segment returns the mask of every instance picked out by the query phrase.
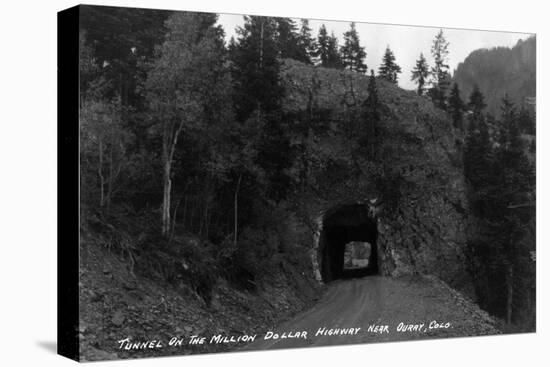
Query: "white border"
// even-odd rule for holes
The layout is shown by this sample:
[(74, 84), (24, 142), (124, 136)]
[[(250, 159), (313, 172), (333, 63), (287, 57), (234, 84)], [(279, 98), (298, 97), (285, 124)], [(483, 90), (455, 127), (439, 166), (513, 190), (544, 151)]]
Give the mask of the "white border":
[[(51, 351), (56, 335), (56, 32), (56, 12), (76, 4), (72, 1), (8, 2), (3, 3), (1, 27), (2, 47), (0, 89), (2, 96), (0, 143), (1, 174), (0, 199), (1, 299), (0, 364), (6, 366), (24, 365), (35, 366), (66, 366), (75, 363), (56, 355)], [(545, 314), (548, 297), (547, 285), (549, 264), (546, 248), (549, 226), (543, 214), (548, 205), (548, 195), (540, 187), (549, 187), (548, 173), (544, 166), (549, 144), (540, 144), (549, 139), (545, 87), (548, 83), (548, 72), (541, 66), (549, 65), (546, 48), (549, 35), (547, 13), (544, 1), (486, 1), (472, 0), (448, 1), (418, 0), (321, 2), (309, 0), (301, 1), (204, 0), (200, 1), (150, 0), (116, 1), (88, 1), (95, 4), (255, 14), (388, 23), (482, 29), (537, 33), (537, 72), (538, 128), (537, 132), (538, 242), (538, 334), (474, 338), (306, 349), (271, 352), (253, 352), (98, 363), (97, 365), (136, 366), (235, 366), (250, 365), (259, 366), (340, 365), (344, 364), (390, 366), (456, 366), (475, 365), (522, 366), (541, 365), (548, 362), (548, 318)]]

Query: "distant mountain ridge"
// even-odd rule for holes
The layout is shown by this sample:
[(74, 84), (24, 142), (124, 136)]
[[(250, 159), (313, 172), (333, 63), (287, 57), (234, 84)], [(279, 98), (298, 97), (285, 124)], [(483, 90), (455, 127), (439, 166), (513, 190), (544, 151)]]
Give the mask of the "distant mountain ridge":
[(463, 98), (466, 102), (474, 86), (478, 84), (487, 104), (487, 111), (498, 117), (500, 113), (500, 103), (506, 92), (518, 108), (525, 103), (526, 97), (536, 97), (536, 37), (533, 36), (525, 40), (519, 40), (513, 48), (503, 47), (488, 49), (479, 49), (472, 52), (463, 62), (459, 64), (453, 75), (453, 81), (458, 83)]

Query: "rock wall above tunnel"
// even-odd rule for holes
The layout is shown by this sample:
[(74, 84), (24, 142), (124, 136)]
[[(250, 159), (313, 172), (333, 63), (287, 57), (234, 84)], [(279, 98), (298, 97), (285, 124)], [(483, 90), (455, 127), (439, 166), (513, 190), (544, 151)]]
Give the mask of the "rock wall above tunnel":
[[(445, 112), (434, 107), (430, 100), (378, 79), (379, 97), (386, 109), (385, 128), (389, 132), (377, 153), (384, 156), (385, 162), (397, 176), (388, 178), (388, 188), (380, 187), (380, 182), (375, 183), (368, 175), (350, 177), (333, 183), (326, 188), (302, 192), (299, 200), (313, 234), (312, 256), (318, 279), (321, 279), (322, 259), (319, 245), (322, 241), (323, 221), (328, 212), (342, 205), (356, 204), (367, 205), (376, 224), (378, 233), (377, 244), (380, 273), (393, 276), (409, 274), (430, 274), (438, 276), (451, 285), (473, 296), (471, 281), (467, 271), (466, 246), (467, 200), (462, 166), (461, 149), (463, 141), (460, 131), (453, 130), (450, 120)], [(332, 118), (346, 118), (350, 87), (358, 102), (366, 99), (368, 78), (359, 74), (331, 69), (315, 68), (293, 61), (285, 61), (282, 71), (287, 97), (284, 107), (291, 111), (299, 111), (312, 104), (312, 94), (315, 99), (314, 103), (332, 111)]]

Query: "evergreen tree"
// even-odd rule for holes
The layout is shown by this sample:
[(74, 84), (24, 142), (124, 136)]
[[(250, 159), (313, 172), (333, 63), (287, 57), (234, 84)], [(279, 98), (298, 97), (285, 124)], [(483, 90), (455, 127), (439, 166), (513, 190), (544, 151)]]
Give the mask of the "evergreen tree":
[(532, 154), (536, 154), (536, 139), (532, 139), (532, 140), (529, 146), (529, 152)]
[(328, 62), (329, 46), (329, 38), (327, 30), (323, 23), (319, 29), (317, 40), (317, 45), (316, 56), (319, 60), (319, 64), (324, 67), (327, 67)]
[[(85, 30), (86, 43), (92, 46), (96, 65), (100, 66), (99, 71), (108, 83), (109, 90), (109, 99), (119, 95), (122, 106), (135, 106), (144, 103), (145, 96), (140, 95), (141, 88), (136, 88), (136, 83), (144, 76), (145, 72), (143, 65), (147, 65), (154, 58), (155, 46), (163, 42), (163, 37), (167, 31), (165, 22), (171, 13), (163, 10), (85, 6), (80, 8), (80, 29)], [(107, 64), (109, 67), (100, 67)], [(215, 13), (210, 15), (216, 17)]]
[[(476, 86), (472, 92), (468, 104), (471, 110), (468, 121), (468, 128), (465, 147), (464, 158), (465, 174), (466, 178), (476, 193), (480, 188), (489, 184), (488, 179), (490, 175), (489, 170), (491, 166), (491, 142), (488, 127), (484, 116), (483, 111), (486, 106), (483, 95)], [(480, 211), (484, 211), (484, 204), (487, 198), (479, 198), (475, 200), (474, 210)]]
[(310, 63), (309, 57), (305, 49), (301, 45), (296, 23), (291, 18), (276, 18), (277, 29), (276, 38), (280, 58), (291, 58), (306, 63)]
[(397, 80), (398, 78), (397, 74), (401, 72), (401, 67), (395, 63), (395, 57), (389, 46), (387, 46), (384, 54), (382, 63), (379, 68), (379, 75), (392, 83), (397, 84)]
[(457, 83), (454, 83), (448, 100), (449, 104), (448, 109), (453, 121), (453, 126), (458, 129), (463, 130), (463, 116), (465, 105), (463, 101), (460, 96), (460, 91)]
[(269, 113), (279, 110), (283, 91), (280, 82), (279, 46), (281, 41), (278, 37), (278, 24), (274, 18), (255, 16), (245, 16), (245, 24), (237, 29), (238, 40), (230, 45), (230, 56), (232, 63), (232, 76), (235, 84), (234, 89), (235, 112), (239, 121), (245, 121), (255, 110), (258, 120), (263, 113)]
[(518, 123), (520, 130), (520, 132), (526, 134), (535, 135), (536, 129), (535, 122), (533, 118), (527, 109), (524, 105), (522, 105), (519, 112), (518, 119)]
[(366, 147), (371, 160), (375, 158), (376, 147), (377, 129), (381, 118), (380, 111), (380, 104), (374, 70), (371, 69), (371, 73), (367, 87), (368, 95), (363, 104), (363, 118), (366, 129), (359, 139), (360, 144)]
[(496, 123), (498, 144), (492, 145), (483, 111), (486, 105), (482, 94), (476, 85), (471, 95), (468, 105), (470, 109), (468, 130), (464, 155), (465, 174), (470, 186), (469, 200), (475, 216), (479, 219), (481, 236), (475, 245), (475, 256), (486, 270), (478, 270), (485, 281), (485, 286), (495, 290), (487, 295), (483, 303), (490, 306), (494, 313), (505, 318), (508, 324), (520, 319), (521, 315), (532, 311), (531, 301), (534, 296), (529, 284), (535, 280), (529, 253), (534, 250), (534, 173), (533, 168), (525, 154), (518, 124), (519, 119), (514, 105), (506, 94), (502, 101), (500, 121)]
[(473, 89), (470, 95), (468, 105), (470, 111), (476, 119), (479, 119), (483, 112), (483, 111), (487, 105), (486, 105), (484, 97), (480, 90), (478, 85), (476, 84)]
[(298, 45), (300, 49), (300, 53), (306, 56), (305, 59), (307, 64), (313, 64), (313, 60), (315, 57), (315, 52), (317, 48), (316, 42), (311, 33), (312, 29), (309, 26), (309, 21), (306, 19), (301, 19), (301, 26), (298, 37)]
[(432, 87), (430, 91), (430, 95), (435, 104), (442, 109), (446, 109), (446, 97), (447, 91), (450, 81), (449, 65), (447, 64), (449, 51), (448, 50), (449, 43), (445, 38), (442, 30), (441, 29), (434, 39), (431, 49), (431, 52), (434, 59), (434, 65), (431, 71), (432, 79)]
[(506, 94), (502, 100), (501, 111), (501, 120), (499, 126), (499, 144), (497, 152), (497, 159), (498, 179), (497, 179), (494, 199), (499, 205), (499, 209), (494, 212), (493, 222), (498, 223), (496, 230), (499, 234), (497, 243), (501, 256), (499, 264), (504, 274), (506, 292), (505, 311), (505, 319), (509, 325), (513, 320), (515, 309), (514, 305), (517, 293), (522, 291), (520, 274), (524, 271), (525, 265), (521, 260), (527, 256), (528, 249), (524, 249), (522, 239), (526, 236), (529, 229), (529, 222), (534, 216), (534, 211), (519, 211), (514, 207), (534, 205), (532, 195), (534, 191), (534, 171), (524, 152), (524, 145), (520, 135), (520, 130), (518, 124), (518, 117), (514, 105)]
[[(225, 105), (224, 101), (228, 99), (229, 79), (225, 69), (225, 50), (223, 44), (223, 33), (220, 26), (216, 26), (217, 15), (207, 13), (175, 12), (166, 22), (168, 30), (164, 42), (157, 50), (158, 57), (153, 64), (146, 81), (147, 97), (155, 124), (162, 133), (161, 165), (163, 172), (162, 235), (168, 237), (171, 231), (172, 190), (174, 174), (173, 168), (178, 141), (184, 133), (188, 135), (194, 132), (202, 130), (209, 120), (209, 113), (213, 104), (219, 104), (219, 108)], [(225, 109), (221, 116), (216, 116), (214, 120), (223, 120), (229, 114)]]
[(354, 71), (362, 73), (366, 72), (368, 66), (363, 62), (366, 56), (366, 52), (364, 51), (364, 47), (361, 47), (360, 43), (359, 36), (355, 27), (355, 23), (352, 22), (348, 31), (344, 33), (344, 44), (341, 48), (342, 61), (344, 68)]
[(502, 99), (501, 106), (501, 112), (499, 130), (499, 143), (502, 149), (506, 148), (506, 144), (513, 143), (522, 144), (518, 143), (513, 139), (520, 139), (520, 133), (516, 110), (514, 104), (506, 93)]
[(412, 72), (411, 80), (416, 82), (418, 85), (417, 91), (418, 95), (423, 95), (425, 86), (427, 82), (428, 78), (430, 74), (429, 67), (425, 58), (423, 54), (421, 53), (418, 60), (417, 59), (415, 67)]
[(320, 66), (331, 68), (340, 68), (342, 64), (340, 55), (338, 51), (338, 42), (336, 38), (333, 33), (329, 36), (326, 28), (324, 24), (322, 24), (319, 30), (317, 41), (317, 50), (315, 55), (319, 62)]
[(327, 67), (334, 68), (343, 68), (343, 62), (341, 53), (339, 51), (339, 46), (337, 38), (332, 31), (328, 41), (328, 51)]
[[(245, 23), (242, 28), (237, 29), (238, 39), (230, 51), (232, 62), (232, 74), (235, 86), (235, 109), (238, 120), (245, 126), (250, 128), (256, 147), (255, 163), (259, 169), (258, 176), (262, 177), (261, 186), (265, 196), (276, 201), (282, 199), (290, 188), (287, 170), (290, 163), (290, 145), (282, 117), (282, 106), (283, 90), (280, 80), (280, 70), (279, 57), (281, 53), (280, 45), (282, 44), (281, 29), (289, 29), (286, 21), (278, 22), (275, 18), (253, 16), (245, 18)], [(283, 38), (291, 39), (291, 36)], [(285, 30), (284, 34), (289, 35)]]

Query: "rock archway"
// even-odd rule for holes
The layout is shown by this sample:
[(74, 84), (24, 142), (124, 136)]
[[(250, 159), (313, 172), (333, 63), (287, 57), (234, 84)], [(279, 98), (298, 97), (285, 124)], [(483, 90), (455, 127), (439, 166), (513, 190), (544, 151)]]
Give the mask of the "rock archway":
[[(337, 279), (378, 274), (379, 272), (379, 265), (377, 241), (378, 233), (376, 219), (373, 215), (368, 205), (358, 204), (351, 204), (336, 207), (327, 211), (322, 218), (321, 229), (319, 236), (318, 256), (321, 279), (325, 282), (329, 282)], [(356, 269), (347, 269), (344, 265), (344, 257), (346, 245), (354, 241), (370, 243), (370, 255), (368, 260), (368, 266)]]

